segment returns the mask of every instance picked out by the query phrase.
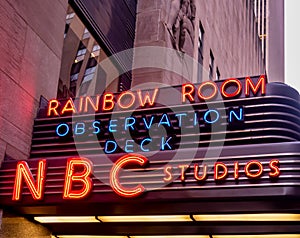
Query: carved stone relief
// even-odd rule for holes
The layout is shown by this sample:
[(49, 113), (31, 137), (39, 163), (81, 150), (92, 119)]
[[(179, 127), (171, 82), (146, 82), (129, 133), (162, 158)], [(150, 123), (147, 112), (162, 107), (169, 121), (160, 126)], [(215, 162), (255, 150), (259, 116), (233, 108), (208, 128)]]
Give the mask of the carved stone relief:
[(189, 37), (193, 46), (194, 39), (194, 32), (196, 8), (194, 1), (196, 0), (168, 0), (172, 2), (170, 2), (170, 6), (169, 10), (167, 14), (167, 19), (166, 26), (171, 38), (172, 43), (174, 48), (184, 53), (192, 49), (186, 49), (185, 42)]

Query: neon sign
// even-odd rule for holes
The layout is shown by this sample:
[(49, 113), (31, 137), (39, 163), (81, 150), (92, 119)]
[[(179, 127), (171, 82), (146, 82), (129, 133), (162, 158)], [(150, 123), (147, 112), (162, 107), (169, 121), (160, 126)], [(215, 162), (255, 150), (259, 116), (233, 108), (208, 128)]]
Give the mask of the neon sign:
[[(135, 112), (142, 108), (149, 108), (158, 106), (161, 89), (156, 89), (144, 91), (138, 90), (134, 92), (129, 91), (123, 92), (118, 95), (110, 93), (106, 93), (102, 96), (98, 95), (92, 98), (89, 96), (81, 97), (75, 100), (71, 98), (61, 103), (56, 99), (49, 101), (47, 111), (47, 116), (51, 117), (73, 115), (83, 115), (87, 113), (96, 113), (96, 115), (103, 113), (100, 117), (95, 117), (94, 120), (88, 120), (80, 117), (72, 122), (63, 120), (56, 125), (55, 132), (57, 139), (61, 139), (73, 137), (75, 139), (80, 138), (94, 138), (96, 143), (97, 138), (105, 138), (104, 143), (101, 139), (100, 147), (105, 154), (111, 154), (119, 152), (134, 153), (148, 152), (153, 150), (157, 151), (176, 150), (176, 136), (174, 132), (179, 129), (194, 128), (198, 131), (203, 131), (202, 127), (209, 128), (214, 125), (220, 125), (227, 124), (229, 129), (235, 128), (238, 123), (242, 124), (244, 121), (245, 110), (243, 106), (232, 107), (223, 109), (210, 107), (205, 109), (201, 107), (192, 111), (181, 111), (177, 113), (170, 112), (142, 115), (136, 116), (130, 113), (128, 117), (110, 118), (110, 114), (103, 114), (106, 112), (110, 112), (116, 108), (118, 111), (134, 109)], [(242, 80), (231, 78), (218, 83), (210, 81), (204, 82), (198, 85), (190, 84), (184, 84), (178, 89), (180, 98), (177, 98), (176, 103), (205, 105), (205, 103), (220, 98), (220, 96), (225, 100), (237, 98), (243, 93), (244, 97), (260, 95), (265, 95), (266, 91), (266, 78), (263, 74), (258, 79), (254, 80), (248, 77)], [(128, 133), (137, 133), (142, 130), (145, 135), (137, 140), (127, 139), (120, 144), (114, 139), (114, 133), (121, 135)], [(155, 140), (149, 137), (150, 131), (158, 128), (166, 129), (168, 135), (163, 136), (159, 135)]]
[[(142, 130), (145, 135), (138, 138), (138, 143), (133, 139), (123, 139), (123, 152), (128, 153), (116, 160), (110, 170), (109, 177), (110, 186), (115, 193), (122, 197), (129, 198), (141, 196), (147, 190), (143, 185), (142, 181), (137, 181), (129, 185), (122, 183), (122, 172), (126, 171), (128, 167), (142, 170), (147, 168), (150, 163), (147, 157), (134, 153), (149, 152), (153, 149), (163, 151), (176, 149), (176, 135), (161, 135), (154, 138), (149, 137), (151, 129), (159, 130), (163, 128), (170, 132), (187, 128), (191, 131), (204, 128), (207, 132), (211, 126), (217, 124), (225, 124), (232, 128), (238, 123), (244, 123), (245, 117), (245, 106), (231, 106), (224, 109), (198, 106), (206, 102), (221, 98), (225, 100), (234, 99), (241, 96), (246, 97), (266, 94), (266, 76), (261, 76), (255, 81), (248, 77), (243, 80), (232, 78), (217, 83), (211, 81), (203, 82), (199, 85), (189, 84), (181, 85), (178, 101), (182, 104), (199, 105), (191, 110), (184, 111), (185, 106), (178, 112), (163, 110), (156, 114), (138, 115), (123, 116), (114, 118), (110, 117), (111, 112), (115, 108), (119, 111), (126, 110), (156, 107), (159, 101), (160, 89), (144, 91), (139, 90), (135, 92), (127, 91), (117, 95), (110, 93), (93, 97), (85, 96), (75, 100), (71, 98), (61, 103), (55, 99), (48, 102), (47, 117), (62, 117), (72, 115), (82, 115), (90, 113), (104, 113), (94, 119), (90, 120), (80, 116), (76, 122), (60, 121), (55, 128), (56, 139), (64, 139), (70, 137), (77, 137), (95, 135), (97, 139), (103, 136), (101, 145), (105, 154), (112, 154), (118, 151), (118, 143), (108, 135), (115, 133), (124, 134), (128, 132), (138, 134)], [(230, 179), (237, 181), (242, 177), (251, 180), (258, 179), (268, 174), (269, 180), (280, 176), (279, 160), (273, 159), (267, 163), (256, 160), (244, 162), (234, 161), (229, 164), (223, 161), (217, 162), (210, 167), (203, 161), (199, 163), (168, 165), (161, 170), (161, 183), (173, 183), (176, 179), (183, 183), (192, 179), (201, 184), (205, 183), (208, 179), (213, 180), (217, 184)], [(93, 162), (87, 158), (80, 158), (72, 157), (67, 160), (66, 165), (62, 198), (66, 200), (77, 200), (85, 198), (93, 192)], [(40, 160), (35, 178), (32, 174), (27, 163), (23, 161), (17, 162), (16, 173), (12, 201), (20, 201), (23, 187), (26, 184), (33, 199), (42, 201), (45, 188), (45, 183), (47, 179), (46, 160)]]
[(23, 178), (27, 185), (32, 196), (35, 200), (41, 200), (43, 197), (43, 192), (45, 183), (46, 169), (46, 160), (40, 160), (38, 164), (37, 178), (35, 182), (32, 174), (26, 161), (19, 161), (17, 164), (15, 180), (13, 191), (12, 201), (13, 200), (18, 202), (21, 198), (21, 190), (23, 182)]
[[(279, 160), (275, 159), (269, 161), (267, 166), (263, 166), (263, 164), (259, 161), (248, 161), (244, 166), (239, 165), (239, 162), (234, 162), (234, 166), (229, 166), (222, 162), (216, 162), (213, 167), (214, 171), (213, 175), (215, 181), (222, 181), (226, 180), (229, 175), (234, 177), (234, 179), (238, 180), (240, 175), (240, 171), (242, 168), (244, 173), (248, 179), (257, 179), (261, 177), (264, 172), (269, 171), (268, 175), (270, 179), (271, 178), (276, 178), (280, 176)], [(180, 179), (183, 183), (186, 179), (187, 170), (193, 169), (193, 178), (197, 181), (203, 181), (207, 180), (208, 176), (208, 165), (204, 163), (200, 165), (196, 163), (192, 167), (187, 164), (183, 164), (176, 166), (166, 166), (164, 169), (164, 176), (165, 174), (164, 180), (166, 183), (171, 182), (174, 178), (174, 174), (180, 174)], [(232, 171), (229, 171), (229, 167)]]
[[(93, 191), (93, 164), (88, 158), (69, 158), (66, 164), (64, 185), (64, 189), (62, 193), (62, 198), (70, 200), (78, 200), (86, 198)], [(280, 176), (280, 162), (276, 159), (271, 159), (268, 163), (263, 165), (259, 160), (245, 162), (247, 163), (241, 166), (238, 162), (234, 162), (234, 166), (221, 162), (216, 162), (213, 166), (213, 178), (216, 183), (223, 181), (232, 176), (238, 180), (242, 169), (249, 180), (259, 179), (263, 174), (268, 175), (271, 180)], [(110, 173), (110, 186), (115, 193), (122, 197), (131, 198), (140, 196), (147, 191), (143, 185), (137, 181), (135, 185), (126, 186), (121, 183), (120, 176), (120, 172), (128, 167), (133, 168), (147, 168), (149, 161), (147, 157), (137, 154), (126, 154), (118, 159), (111, 168)], [(20, 201), (23, 187), (22, 181), (24, 179), (33, 199), (36, 200), (42, 200), (43, 198), (45, 183), (47, 179), (46, 168), (46, 160), (40, 160), (38, 164), (37, 176), (35, 182), (26, 161), (22, 161), (18, 162), (16, 168), (16, 173), (15, 182), (12, 199), (14, 201)], [(176, 166), (166, 166), (162, 171), (162, 182), (171, 183), (178, 178), (181, 182), (185, 182), (188, 170), (193, 170), (193, 178), (197, 181), (203, 183), (212, 175), (208, 175), (208, 165), (203, 162), (203, 164), (180, 164)]]
[[(93, 166), (91, 161), (85, 158), (70, 158), (67, 162), (65, 177), (65, 181), (63, 198), (66, 199), (78, 199), (86, 197), (90, 192), (93, 186), (91, 178)], [(80, 183), (83, 187), (79, 190), (75, 190), (72, 185), (75, 182)], [(78, 167), (82, 169), (82, 171), (80, 172), (76, 172), (76, 166), (78, 169)]]
[(140, 166), (144, 166), (148, 163), (148, 159), (145, 157), (141, 155), (130, 154), (124, 156), (119, 159), (118, 160), (113, 166), (110, 173), (110, 185), (114, 192), (123, 197), (128, 197), (126, 198), (135, 197), (141, 195), (145, 190), (145, 188), (140, 184), (133, 188), (126, 188), (120, 183), (119, 178), (119, 171), (127, 165), (136, 164)]
[[(155, 89), (151, 94), (150, 92), (142, 93), (139, 89), (136, 93), (136, 96), (133, 92), (127, 91), (123, 92), (116, 98), (114, 94), (110, 93), (105, 93), (102, 98), (101, 102), (102, 104), (101, 108), (103, 112), (107, 111), (111, 111), (117, 105), (122, 109), (130, 109), (138, 100), (139, 106), (144, 107), (147, 105), (152, 106), (154, 105), (156, 100), (159, 89)], [(98, 112), (100, 108), (99, 106), (100, 102), (100, 97), (101, 96), (97, 95), (95, 101), (93, 101), (90, 96), (82, 97), (78, 100), (79, 102), (78, 106), (76, 107), (72, 98), (68, 99), (64, 104), (65, 105), (60, 105), (59, 101), (55, 99), (49, 101), (48, 105), (47, 116), (62, 116), (69, 112), (76, 114), (77, 113), (87, 113), (90, 106), (94, 112)]]
[[(192, 113), (182, 113), (172, 114), (164, 113), (161, 115), (156, 115), (137, 117), (133, 116), (122, 118), (123, 119), (98, 120), (86, 122), (85, 121), (77, 122), (73, 124), (64, 122), (57, 125), (55, 130), (56, 134), (59, 138), (64, 138), (72, 136), (78, 137), (86, 135), (102, 135), (107, 132), (112, 133), (122, 133), (128, 131), (134, 132), (138, 130), (137, 125), (142, 126), (142, 129), (148, 131), (153, 128), (158, 128), (163, 127), (167, 129), (190, 127), (195, 128), (203, 126), (209, 126), (213, 124), (222, 123), (221, 112), (216, 109), (209, 109), (205, 111), (196, 111)], [(146, 146), (152, 142), (151, 137), (145, 137), (140, 140), (138, 148), (134, 147), (135, 142), (132, 140), (125, 140), (123, 149), (126, 153), (141, 152), (147, 152), (151, 150)], [(237, 108), (232, 108), (226, 109), (227, 121), (229, 126), (233, 125), (237, 122), (244, 122), (244, 107), (239, 107)], [(173, 148), (172, 144), (175, 139), (171, 136), (164, 136), (159, 139), (155, 150), (172, 150)], [(118, 145), (115, 140), (107, 140), (103, 147), (103, 151), (107, 154), (111, 154), (117, 152)]]

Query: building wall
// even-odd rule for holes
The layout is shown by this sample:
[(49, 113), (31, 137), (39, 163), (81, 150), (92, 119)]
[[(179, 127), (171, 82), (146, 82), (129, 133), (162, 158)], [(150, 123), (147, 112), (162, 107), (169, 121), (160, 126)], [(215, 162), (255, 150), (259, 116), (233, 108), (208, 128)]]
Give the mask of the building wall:
[[(109, 59), (109, 57), (105, 51), (106, 49), (102, 48), (103, 44), (99, 44), (91, 34), (79, 17), (69, 5), (68, 10), (68, 14), (66, 18), (66, 24), (63, 48), (63, 57), (61, 63), (61, 67), (59, 79), (57, 97), (60, 98), (78, 97), (82, 95), (91, 95), (102, 94), (106, 90), (113, 92), (119, 92), (119, 78), (117, 77), (113, 82), (109, 82), (108, 75), (111, 72), (118, 72), (114, 75), (119, 75), (117, 66)], [(104, 64), (108, 66), (104, 70), (103, 68)], [(107, 63), (103, 63), (104, 60)]]
[(31, 142), (31, 137), (33, 122), (41, 94), (48, 99), (56, 97), (62, 50), (65, 15), (67, 4), (67, 0), (47, 0), (43, 1), (35, 0), (28, 1), (18, 0), (2, 0), (0, 3), (0, 20), (1, 24), (0, 29), (1, 39), (0, 50), (1, 54), (0, 61), (0, 140), (0, 162), (4, 159), (5, 155), (14, 159), (27, 159), (29, 154)]
[[(198, 45), (199, 23), (201, 21), (204, 30), (203, 61), (202, 59), (203, 68), (201, 77), (195, 77), (196, 72), (195, 65), (192, 70), (192, 76), (188, 79), (175, 76), (171, 76), (163, 70), (153, 68), (148, 70), (143, 69), (135, 70), (133, 78), (133, 86), (152, 80), (159, 82), (164, 82), (170, 84), (180, 84), (187, 80), (195, 82), (215, 79), (216, 70), (218, 66), (220, 74), (220, 78), (239, 77), (249, 75), (256, 75), (264, 73), (264, 65), (262, 59), (260, 41), (257, 32), (254, 15), (253, 7), (249, 1), (232, 0), (229, 5), (227, 0), (200, 0), (196, 2), (196, 12), (194, 42), (194, 49), (192, 55), (194, 59), (198, 59)], [(169, 12), (169, 6), (165, 0), (139, 0), (137, 8), (137, 18), (135, 47), (148, 46), (153, 46), (172, 47), (169, 41), (169, 36), (165, 26)], [(209, 78), (210, 51), (212, 51), (215, 60), (211, 78)], [(138, 54), (134, 59), (134, 63), (139, 63), (141, 59)], [(166, 63), (170, 61), (174, 59), (166, 59)], [(185, 60), (183, 55), (183, 65)]]
[[(95, 0), (69, 0), (70, 5), (82, 20), (86, 27), (93, 35), (107, 56), (115, 55), (116, 53), (123, 52), (122, 56), (120, 56), (112, 60), (115, 66), (113, 70), (117, 69), (121, 75), (115, 81), (115, 85), (111, 88), (116, 88), (119, 92), (124, 91), (129, 89), (131, 84), (132, 55), (125, 50), (133, 48), (135, 33), (136, 6), (137, 0), (101, 0), (103, 1)], [(107, 71), (106, 69), (100, 68), (99, 71)]]
[(299, 17), (300, 1), (294, 0), (287, 1), (281, 0), (284, 1), (284, 64), (284, 72), (285, 82), (289, 85), (295, 88), (300, 92), (300, 88), (299, 71), (298, 73), (299, 66), (299, 62), (298, 58), (300, 54), (300, 46), (298, 37), (296, 37), (300, 35), (300, 28), (298, 27), (299, 23)]
[[(28, 1), (18, 0), (0, 0), (0, 36), (1, 40), (0, 49), (1, 54), (0, 63), (0, 163), (6, 158), (19, 159), (28, 159), (31, 142), (33, 123), (39, 103), (41, 94), (48, 99), (56, 97), (62, 51), (63, 37), (67, 0), (32, 0)], [(0, 233), (0, 237), (17, 237), (21, 238), (34, 237), (50, 237), (50, 233), (45, 228), (30, 222), (23, 218), (12, 216), (2, 218), (2, 213), (1, 211), (0, 220), (1, 228)]]
[[(241, 77), (249, 75), (257, 75), (264, 72), (264, 68), (261, 56), (260, 44), (256, 29), (253, 9), (248, 0), (246, 1), (232, 0), (229, 5), (227, 0), (215, 0), (211, 1), (199, 0), (197, 7), (197, 18), (202, 22), (205, 33), (204, 34), (204, 42), (203, 65), (205, 70), (208, 71), (209, 59), (209, 51), (212, 50), (215, 60), (215, 68), (213, 74), (214, 76), (216, 67), (219, 67), (221, 78), (237, 77)], [(198, 29), (197, 24), (195, 29)]]
[[(33, 123), (38, 107), (41, 95), (48, 99), (56, 98), (58, 80), (62, 53), (63, 36), (67, 4), (67, 0), (46, 0), (42, 1), (36, 0), (25, 1), (21, 0), (2, 0), (0, 3), (0, 39), (1, 37), (0, 50), (1, 54), (0, 63), (0, 163), (6, 158), (17, 159), (28, 159), (30, 149)], [(27, 238), (28, 237), (50, 237), (50, 232), (43, 227), (27, 220), (25, 218), (9, 215), (5, 211), (3, 218), (1, 210), (0, 219), (1, 228), (0, 231), (0, 237), (6, 238), (11, 237)]]
[(277, 0), (275, 1), (271, 0), (267, 0), (268, 11), (267, 14), (267, 34), (266, 63), (267, 73), (269, 81), (276, 82), (284, 82), (285, 69), (284, 54), (284, 0)]

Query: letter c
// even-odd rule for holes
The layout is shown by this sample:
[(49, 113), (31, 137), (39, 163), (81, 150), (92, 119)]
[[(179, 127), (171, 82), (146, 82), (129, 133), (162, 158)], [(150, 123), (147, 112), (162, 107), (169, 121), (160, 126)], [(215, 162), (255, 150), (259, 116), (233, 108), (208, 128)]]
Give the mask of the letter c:
[(118, 159), (114, 165), (113, 166), (110, 173), (110, 184), (114, 192), (123, 197), (131, 198), (134, 197), (140, 196), (145, 190), (145, 188), (140, 184), (135, 187), (131, 188), (125, 187), (120, 183), (119, 178), (119, 173), (121, 169), (128, 165), (135, 164), (136, 164), (143, 167), (147, 164), (148, 160), (147, 158), (141, 155), (137, 154), (127, 154)]

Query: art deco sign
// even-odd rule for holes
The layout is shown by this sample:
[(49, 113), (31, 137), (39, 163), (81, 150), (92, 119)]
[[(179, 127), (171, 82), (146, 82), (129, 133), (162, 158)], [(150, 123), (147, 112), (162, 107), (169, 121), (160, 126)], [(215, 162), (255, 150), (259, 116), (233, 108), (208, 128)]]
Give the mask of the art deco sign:
[[(149, 196), (153, 193), (167, 194), (171, 191), (193, 191), (195, 197), (217, 194), (217, 190), (235, 188), (240, 189), (292, 185), (295, 178), (288, 169), (292, 166), (291, 160), (279, 154), (266, 154), (261, 144), (299, 140), (299, 126), (294, 121), (299, 115), (299, 105), (294, 99), (277, 95), (277, 90), (268, 85), (264, 76), (250, 78), (232, 79), (216, 82), (209, 81), (198, 84), (185, 84), (174, 89), (178, 93), (170, 93), (171, 88), (159, 88), (134, 92), (128, 91), (116, 95), (108, 92), (92, 97), (88, 96), (60, 101), (55, 99), (49, 101), (47, 107), (40, 111), (34, 127), (31, 157), (28, 161), (4, 162), (0, 177), (0, 182), (9, 184), (0, 194), (0, 198), (7, 203), (19, 202), (24, 198), (28, 201), (48, 201), (51, 196), (55, 195), (56, 199), (69, 200), (97, 199), (106, 197), (113, 192), (121, 197), (130, 198), (144, 196)], [(218, 151), (218, 156), (212, 156), (208, 150)]]

